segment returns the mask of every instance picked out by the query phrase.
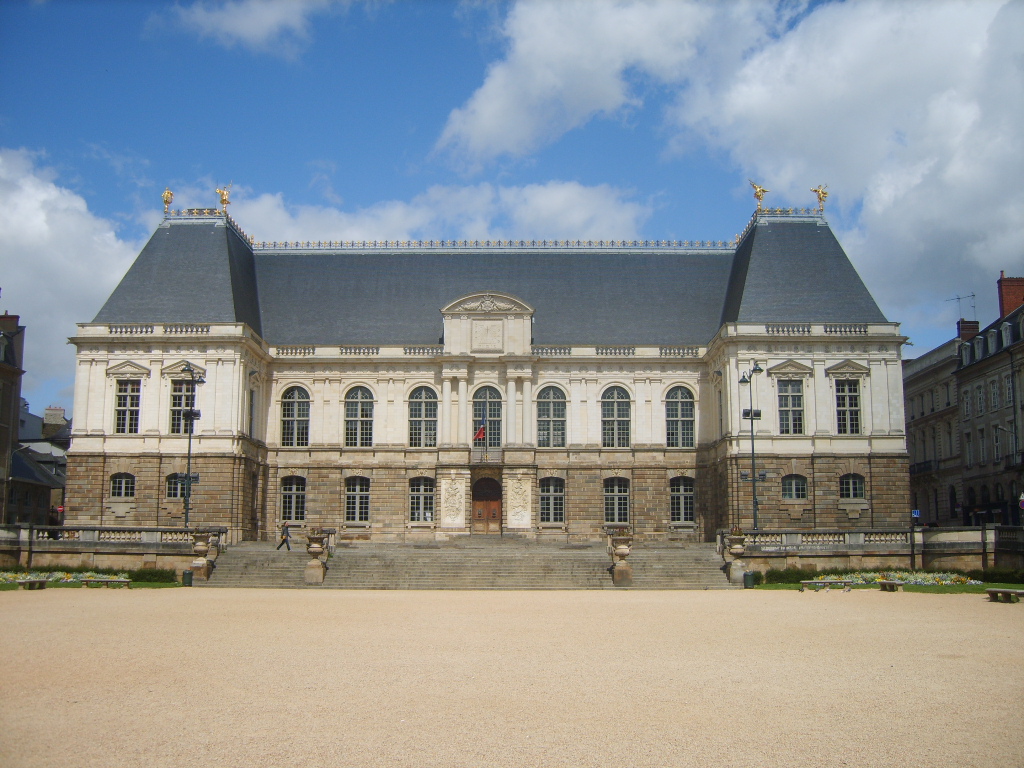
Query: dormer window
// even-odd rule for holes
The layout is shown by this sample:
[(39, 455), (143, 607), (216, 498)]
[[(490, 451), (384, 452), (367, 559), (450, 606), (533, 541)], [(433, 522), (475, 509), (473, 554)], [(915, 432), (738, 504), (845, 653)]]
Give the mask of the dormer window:
[(985, 346), (984, 344), (985, 340), (983, 336), (978, 336), (973, 340), (974, 352), (974, 359), (979, 360), (985, 355)]
[(1002, 345), (1004, 348), (1009, 346), (1012, 342), (1012, 325), (1005, 321), (1002, 325), (1000, 330), (1002, 339)]
[(996, 329), (992, 329), (987, 335), (987, 347), (990, 353), (994, 353), (999, 348), (998, 337), (998, 333)]
[(961, 364), (965, 366), (969, 365), (971, 361), (971, 349), (970, 345), (965, 343), (961, 346), (960, 350), (961, 356)]

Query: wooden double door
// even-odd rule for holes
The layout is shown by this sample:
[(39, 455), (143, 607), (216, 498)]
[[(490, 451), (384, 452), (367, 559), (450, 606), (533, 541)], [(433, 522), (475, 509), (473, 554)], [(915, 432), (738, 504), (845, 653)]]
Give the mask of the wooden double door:
[(484, 534), (500, 534), (502, 530), (502, 488), (500, 482), (492, 478), (482, 478), (473, 485), (471, 533)]

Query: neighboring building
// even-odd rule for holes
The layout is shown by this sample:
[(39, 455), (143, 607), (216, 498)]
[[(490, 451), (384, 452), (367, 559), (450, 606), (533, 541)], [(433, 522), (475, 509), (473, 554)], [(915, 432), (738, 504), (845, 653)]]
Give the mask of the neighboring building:
[(12, 458), (18, 448), (18, 431), (21, 396), (22, 367), (24, 344), (24, 326), (19, 325), (19, 316), (5, 313), (0, 318), (0, 514), (0, 519), (5, 523), (9, 523), (8, 504), (13, 491), (11, 481)]
[(1019, 394), (1022, 386), (1021, 372), (1024, 354), (1024, 278), (1008, 278), (1001, 274), (998, 282), (1000, 318), (982, 330), (977, 320), (959, 320), (956, 338), (913, 360), (904, 361), (905, 409), (910, 460), (912, 504), (921, 511), (921, 522), (942, 525), (978, 525), (985, 522), (1020, 525), (1021, 516), (1018, 501), (1024, 487), (1022, 480), (1021, 411)]
[[(190, 408), (202, 412), (193, 434), (192, 524), (227, 524), (234, 539), (264, 538), (283, 521), (338, 528), (339, 537), (402, 540), (494, 533), (579, 540), (601, 536), (606, 524), (629, 525), (639, 538), (709, 540), (720, 527), (753, 525), (750, 424), (755, 424), (760, 528), (865, 528), (905, 524), (909, 507), (899, 327), (884, 318), (821, 214), (759, 210), (734, 244), (661, 241), (486, 241), (254, 243), (221, 211), (170, 211), (94, 320), (78, 326), (74, 442), (68, 458), (68, 522), (182, 526)], [(758, 421), (742, 417), (749, 408), (762, 413)]]
[[(12, 514), (12, 520), (28, 520), (28, 510), (32, 509), (31, 520), (38, 524), (57, 524), (62, 518), (67, 461), (66, 454), (70, 444), (71, 422), (65, 418), (64, 409), (58, 406), (47, 407), (42, 417), (30, 412), (28, 402), (21, 399), (18, 440), (20, 446), (18, 455), (27, 458), (21, 469), (25, 487), (20, 495), (25, 509), (20, 511), (18, 516)], [(47, 513), (41, 521), (37, 510), (44, 496)]]

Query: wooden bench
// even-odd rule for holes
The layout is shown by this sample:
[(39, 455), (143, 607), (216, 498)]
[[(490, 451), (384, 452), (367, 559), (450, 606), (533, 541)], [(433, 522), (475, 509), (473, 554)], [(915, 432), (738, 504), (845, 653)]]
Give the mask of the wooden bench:
[(850, 592), (853, 582), (846, 580), (805, 580), (801, 582), (801, 592), (805, 591), (808, 587), (813, 587), (816, 593), (823, 588), (827, 591), (832, 587), (844, 587), (843, 592)]
[(1020, 598), (1024, 596), (1024, 590), (1020, 590), (1007, 588), (988, 588), (986, 591), (990, 602), (1004, 602), (1008, 603), (1015, 602), (1019, 602)]
[(16, 583), (23, 589), (31, 590), (38, 589), (45, 589), (47, 585), (47, 579), (19, 579)]
[(892, 580), (882, 580), (878, 582), (880, 591), (884, 591), (893, 592), (902, 591), (905, 584), (905, 582)]
[(131, 579), (109, 578), (87, 578), (82, 580), (82, 582), (86, 587), (101, 586), (109, 587), (122, 585), (130, 589), (131, 587)]

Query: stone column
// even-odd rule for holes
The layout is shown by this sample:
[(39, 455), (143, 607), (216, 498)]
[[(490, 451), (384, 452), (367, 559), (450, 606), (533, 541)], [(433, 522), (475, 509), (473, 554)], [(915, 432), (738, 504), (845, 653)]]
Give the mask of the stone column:
[(470, 443), (471, 438), (469, 422), (470, 416), (468, 398), (468, 380), (464, 377), (460, 376), (458, 379), (458, 395), (459, 399), (458, 408), (458, 418), (453, 436), (453, 444), (462, 445)]
[(441, 399), (438, 416), (438, 427), (439, 431), (438, 440), (440, 445), (448, 445), (452, 443), (451, 414), (452, 410), (451, 393), (451, 379), (447, 376), (443, 376), (442, 380), (441, 395)]
[(506, 399), (505, 428), (505, 434), (504, 445), (515, 444), (519, 442), (518, 433), (516, 399), (517, 395), (516, 390), (516, 380), (513, 378), (508, 378), (506, 384)]
[(524, 378), (523, 383), (522, 412), (522, 421), (521, 442), (525, 444), (534, 444), (535, 438), (533, 433), (534, 413), (533, 405), (532, 382), (531, 378)]

